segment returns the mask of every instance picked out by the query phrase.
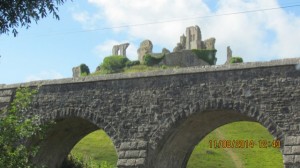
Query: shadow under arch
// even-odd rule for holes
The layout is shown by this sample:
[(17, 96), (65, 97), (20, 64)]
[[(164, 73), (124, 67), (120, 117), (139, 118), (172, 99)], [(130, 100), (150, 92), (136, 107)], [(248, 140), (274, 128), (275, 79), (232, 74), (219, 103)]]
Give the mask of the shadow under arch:
[[(212, 105), (208, 108), (202, 109), (197, 109), (186, 116), (179, 118), (169, 126), (168, 131), (164, 135), (162, 139), (160, 139), (157, 145), (151, 153), (152, 158), (149, 158), (150, 167), (161, 168), (159, 167), (170, 168), (185, 168), (190, 157), (196, 145), (208, 134), (217, 128), (226, 124), (239, 121), (248, 121), (257, 122), (266, 127), (269, 132), (275, 137), (283, 142), (283, 135), (281, 131), (277, 129), (276, 124), (269, 118), (255, 108), (251, 108), (247, 106), (242, 105), (243, 108), (239, 110), (231, 108), (226, 107), (218, 106), (218, 103), (208, 104)], [(281, 150), (282, 153), (282, 147)]]
[(62, 164), (63, 160), (65, 159), (76, 144), (83, 138), (90, 133), (100, 129), (104, 130), (113, 142), (115, 147), (115, 141), (114, 143), (112, 132), (106, 130), (101, 126), (81, 117), (72, 117), (66, 117), (55, 120), (55, 123), (50, 125), (50, 126), (45, 133), (45, 137), (39, 143), (39, 149), (37, 155), (33, 159), (34, 163), (39, 166), (45, 166), (49, 168), (59, 168)]

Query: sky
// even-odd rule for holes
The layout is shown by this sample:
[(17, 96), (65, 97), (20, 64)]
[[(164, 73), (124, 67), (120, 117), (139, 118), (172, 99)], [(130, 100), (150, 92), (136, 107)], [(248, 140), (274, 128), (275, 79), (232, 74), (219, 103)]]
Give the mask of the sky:
[[(233, 52), (233, 56), (239, 56), (243, 58), (244, 62), (263, 61), (296, 57), (300, 57), (300, 0), (294, 0), (166, 0), (91, 0), (73, 0), (65, 3), (59, 7), (60, 20), (56, 20), (50, 15), (36, 23), (32, 23), (29, 29), (17, 28), (19, 34), (15, 38), (12, 33), (0, 35), (0, 84), (22, 83), (31, 81), (66, 78), (72, 77), (72, 68), (83, 63), (89, 66), (90, 71), (94, 72), (97, 66), (101, 64), (104, 57), (111, 55), (113, 45), (127, 42), (131, 44), (127, 49), (127, 57), (131, 60), (137, 60), (137, 50), (141, 42), (147, 39), (151, 40), (154, 45), (153, 52), (161, 52), (162, 48), (166, 48), (172, 51), (180, 39), (181, 35), (185, 33), (186, 27), (197, 25), (200, 27), (203, 40), (212, 37), (216, 37), (217, 64), (224, 64), (226, 60), (226, 47), (230, 46)], [(298, 6), (286, 8), (279, 7), (298, 5)], [(261, 9), (280, 8), (273, 10), (263, 10)], [(245, 11), (257, 11), (245, 13)]]

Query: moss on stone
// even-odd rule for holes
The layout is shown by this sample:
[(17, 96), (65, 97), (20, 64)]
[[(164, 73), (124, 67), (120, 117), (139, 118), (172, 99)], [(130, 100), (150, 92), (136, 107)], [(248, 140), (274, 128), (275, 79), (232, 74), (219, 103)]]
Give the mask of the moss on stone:
[(192, 49), (193, 53), (195, 53), (199, 59), (201, 59), (205, 61), (209, 64), (211, 65), (215, 65), (217, 60), (216, 55), (217, 50), (210, 50), (200, 49), (202, 50), (196, 49)]

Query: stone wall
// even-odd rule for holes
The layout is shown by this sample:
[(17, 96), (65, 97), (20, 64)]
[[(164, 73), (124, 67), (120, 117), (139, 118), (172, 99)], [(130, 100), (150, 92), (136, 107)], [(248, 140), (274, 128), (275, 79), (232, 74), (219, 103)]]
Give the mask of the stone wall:
[(3, 110), (8, 107), (8, 106), (12, 100), (13, 92), (13, 90), (7, 89), (2, 89), (4, 90), (0, 90), (0, 111)]
[(299, 159), (299, 145), (298, 141), (300, 134), (300, 72), (295, 66), (300, 63), (300, 59), (287, 59), (277, 61), (248, 63), (228, 65), (209, 66), (177, 69), (133, 74), (119, 74), (34, 82), (22, 84), (6, 85), (0, 86), (0, 97), (4, 97), (2, 102), (7, 103), (9, 98), (15, 88), (21, 86), (40, 86), (39, 92), (34, 98), (31, 113), (41, 115), (44, 122), (56, 120), (57, 124), (53, 126), (42, 143), (37, 163), (46, 163), (50, 168), (59, 166), (62, 158), (66, 156), (76, 142), (90, 132), (96, 129), (103, 129), (113, 141), (119, 158), (118, 163), (119, 168), (137, 167), (150, 168), (175, 168), (184, 167), (194, 146), (206, 135), (215, 129), (225, 124), (237, 121), (255, 121), (261, 123), (276, 138), (281, 140), (284, 159), (287, 168), (300, 166)]

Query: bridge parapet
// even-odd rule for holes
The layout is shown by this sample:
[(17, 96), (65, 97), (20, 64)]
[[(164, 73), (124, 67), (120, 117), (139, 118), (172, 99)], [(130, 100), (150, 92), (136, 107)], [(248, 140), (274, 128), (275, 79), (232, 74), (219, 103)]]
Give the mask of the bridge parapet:
[(7, 108), (10, 103), (12, 100), (13, 94), (13, 90), (11, 89), (6, 89), (4, 90), (0, 90), (0, 111), (1, 111), (6, 108)]
[(300, 70), (300, 58), (288, 58), (286, 59), (274, 60), (266, 62), (251, 62), (221, 65), (215, 65), (197, 66), (193, 67), (179, 68), (160, 70), (151, 71), (147, 72), (131, 73), (123, 74), (123, 73), (94, 76), (90, 76), (73, 78), (69, 78), (49, 80), (34, 81), (25, 83), (10, 84), (8, 85), (4, 84), (0, 84), (0, 90), (20, 87), (31, 86), (53, 85), (66, 84), (74, 83), (91, 82), (110, 80), (115, 80), (135, 78), (142, 78), (160, 76), (169, 76), (185, 74), (202, 73), (211, 72), (226, 71), (239, 70), (248, 69), (274, 67), (278, 66), (295, 65), (296, 70)]

